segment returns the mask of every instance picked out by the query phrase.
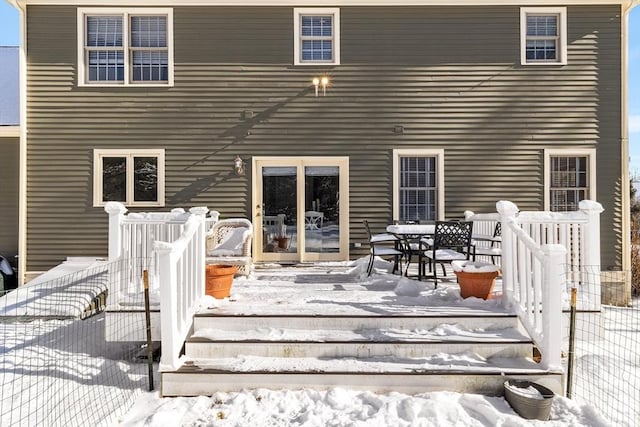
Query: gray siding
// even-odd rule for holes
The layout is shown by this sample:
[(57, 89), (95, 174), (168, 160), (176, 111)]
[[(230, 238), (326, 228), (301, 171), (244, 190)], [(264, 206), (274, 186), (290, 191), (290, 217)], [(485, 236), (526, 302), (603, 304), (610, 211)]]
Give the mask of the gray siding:
[(6, 138), (0, 138), (0, 181), (1, 185), (0, 218), (0, 254), (7, 258), (10, 263), (15, 266), (15, 261), (14, 257), (18, 252), (19, 206), (19, 138), (15, 137), (8, 137)]
[[(227, 216), (250, 215), (251, 176), (237, 177), (232, 173), (232, 160), (238, 153), (249, 163), (252, 156), (350, 156), (351, 241), (365, 241), (361, 220), (368, 217), (377, 231), (391, 220), (392, 154), (393, 148), (445, 148), (446, 217), (460, 217), (465, 209), (494, 212), (496, 200), (511, 199), (523, 210), (543, 208), (543, 149), (555, 147), (598, 148), (598, 199), (606, 209), (602, 219), (603, 268), (620, 264), (620, 11), (618, 7), (568, 7), (569, 49), (567, 66), (520, 67), (518, 7), (341, 7), (341, 66), (332, 67), (293, 66), (293, 33), (291, 7), (238, 8), (174, 7), (175, 86), (171, 88), (79, 88), (76, 84), (76, 8), (28, 6), (28, 122), (29, 129), (28, 270), (46, 269), (68, 255), (106, 254), (107, 217), (101, 208), (92, 208), (92, 149), (166, 147), (166, 208), (206, 205)], [(326, 72), (332, 79), (326, 97), (313, 97), (311, 78)], [(253, 110), (255, 118), (243, 120), (242, 110)], [(393, 134), (393, 125), (404, 125), (405, 134)]]

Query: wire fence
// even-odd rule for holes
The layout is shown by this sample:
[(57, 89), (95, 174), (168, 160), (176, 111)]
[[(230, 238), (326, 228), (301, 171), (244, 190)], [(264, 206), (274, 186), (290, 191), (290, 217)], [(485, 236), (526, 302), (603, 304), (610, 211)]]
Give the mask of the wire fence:
[[(118, 304), (111, 289), (127, 289), (129, 301), (142, 300), (142, 271), (148, 267), (148, 260), (140, 259), (95, 264), (90, 268), (43, 282), (31, 284), (0, 296), (0, 426), (89, 426), (112, 425), (129, 410), (138, 395), (148, 389), (149, 382), (145, 346), (141, 341), (122, 341), (123, 337), (145, 336), (145, 314), (135, 305), (128, 306), (126, 316), (112, 310)], [(121, 283), (140, 277), (139, 283)]]
[[(573, 329), (574, 352), (573, 356), (574, 364), (572, 372), (567, 378), (567, 389), (571, 391), (571, 398), (592, 405), (615, 426), (640, 426), (640, 299), (632, 297), (628, 289), (622, 285), (623, 272), (601, 273), (603, 303), (600, 310), (583, 311), (577, 310), (574, 321), (570, 325), (569, 333)], [(578, 308), (581, 300), (592, 301), (598, 295), (590, 295), (585, 282), (597, 280), (593, 271), (582, 274), (582, 283), (576, 284), (577, 290)]]

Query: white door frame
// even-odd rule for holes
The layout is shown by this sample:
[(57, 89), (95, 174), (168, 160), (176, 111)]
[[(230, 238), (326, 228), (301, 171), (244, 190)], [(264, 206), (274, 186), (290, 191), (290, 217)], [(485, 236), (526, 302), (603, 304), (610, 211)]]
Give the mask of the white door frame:
[[(302, 156), (280, 157), (262, 157), (252, 157), (252, 220), (254, 228), (254, 234), (253, 257), (255, 261), (283, 261), (302, 262), (325, 261), (346, 261), (349, 257), (349, 158), (340, 156), (322, 157)], [(294, 253), (263, 253), (262, 210), (262, 173), (260, 169), (263, 166), (295, 166), (297, 170), (297, 229), (304, 231), (305, 217), (304, 195), (305, 189), (305, 175), (304, 166), (337, 166), (339, 170), (339, 189), (340, 199), (339, 212), (340, 234), (339, 253), (305, 252), (305, 232), (297, 232), (297, 245), (298, 251)]]

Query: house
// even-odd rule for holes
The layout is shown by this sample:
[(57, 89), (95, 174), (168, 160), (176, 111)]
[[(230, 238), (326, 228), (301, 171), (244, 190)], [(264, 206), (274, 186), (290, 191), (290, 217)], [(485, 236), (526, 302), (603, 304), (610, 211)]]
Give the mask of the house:
[[(426, 220), (461, 217), (464, 210), (494, 212), (497, 199), (513, 200), (524, 210), (573, 210), (581, 199), (597, 200), (606, 208), (601, 218), (602, 271), (629, 271), (629, 197), (626, 89), (627, 15), (637, 0), (522, 1), (342, 0), (338, 2), (211, 0), (192, 2), (122, 2), (51, 0), (8, 0), (20, 10), (26, 35), (22, 48), (26, 123), (22, 138), (25, 200), (21, 210), (20, 260), (25, 279), (53, 267), (66, 256), (107, 254), (107, 224), (102, 206), (108, 201), (124, 201), (130, 210), (198, 206), (213, 206), (223, 217), (248, 216), (255, 226), (254, 254), (255, 261), (299, 262), (356, 258), (367, 252), (363, 218), (377, 230), (394, 220)], [(625, 284), (624, 272), (610, 281)]]
[(19, 191), (19, 152), (20, 148), (19, 85), (19, 47), (0, 46), (0, 181), (1, 185), (0, 198), (0, 255), (6, 258), (9, 263), (16, 267), (15, 257), (18, 253)]

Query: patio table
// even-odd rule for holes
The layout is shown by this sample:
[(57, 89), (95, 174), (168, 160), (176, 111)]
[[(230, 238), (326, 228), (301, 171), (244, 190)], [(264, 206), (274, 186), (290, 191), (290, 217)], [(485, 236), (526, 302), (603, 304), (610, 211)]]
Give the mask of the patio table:
[(422, 280), (422, 261), (423, 251), (421, 245), (421, 240), (427, 237), (432, 237), (435, 231), (435, 224), (394, 224), (387, 226), (386, 231), (395, 235), (404, 242), (401, 248), (407, 260), (407, 268), (405, 274), (406, 275), (410, 263), (411, 253), (411, 244), (413, 243), (418, 245), (418, 280)]

